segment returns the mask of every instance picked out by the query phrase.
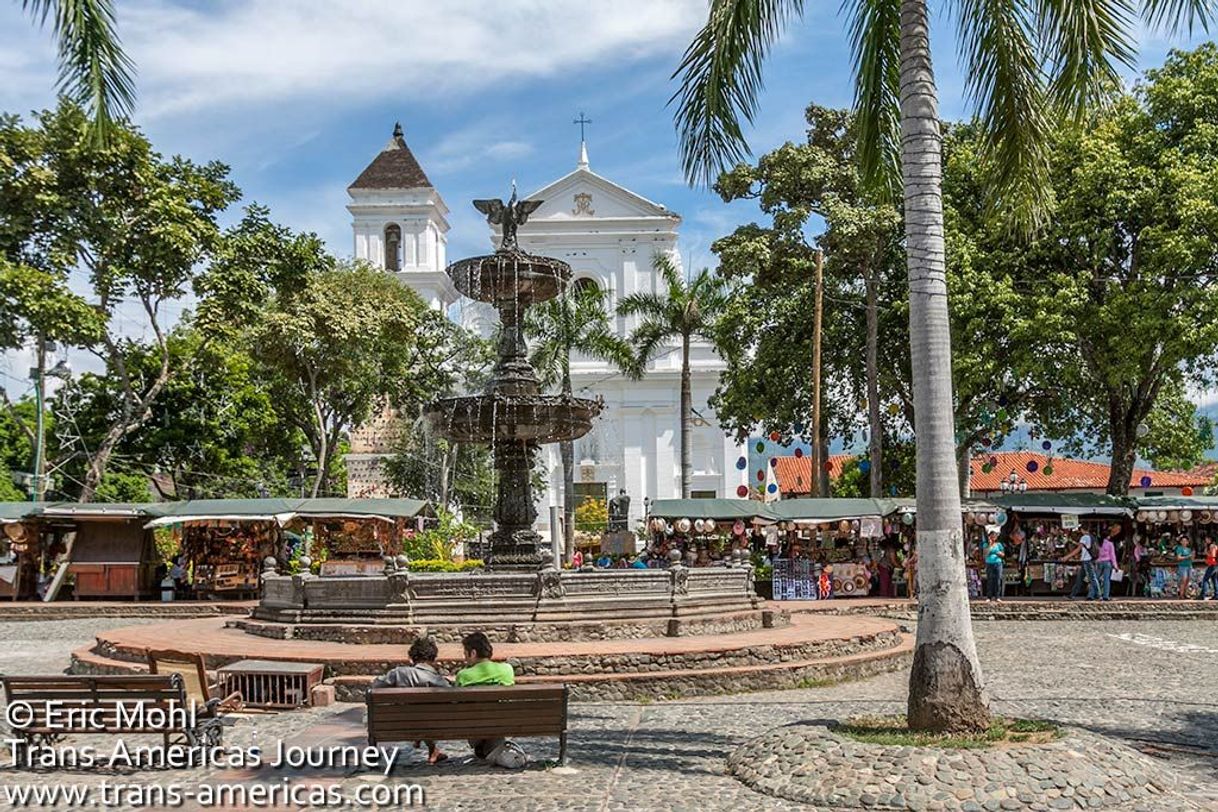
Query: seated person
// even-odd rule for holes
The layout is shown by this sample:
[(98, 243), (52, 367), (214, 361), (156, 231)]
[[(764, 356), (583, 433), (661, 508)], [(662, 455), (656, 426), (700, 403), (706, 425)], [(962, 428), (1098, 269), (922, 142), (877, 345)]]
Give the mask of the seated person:
[[(398, 687), (402, 688), (437, 687), (444, 688), (451, 687), (451, 682), (439, 672), (437, 665), (438, 651), (436, 644), (428, 636), (414, 640), (409, 649), (410, 664), (394, 668), (384, 675), (375, 679), (369, 687), (374, 688)], [(447, 755), (439, 750), (436, 742), (428, 741), (428, 763), (435, 764), (446, 759)]]
[[(459, 687), (484, 686), (510, 686), (515, 684), (513, 667), (509, 663), (492, 660), (493, 647), (485, 632), (474, 632), (463, 638), (462, 644), (467, 667), (457, 672), (455, 683)], [(519, 746), (502, 738), (469, 741), (477, 758), (491, 760), (500, 766), (523, 767), (526, 759)]]
[(644, 569), (648, 568), (647, 563), (642, 556), (636, 556), (632, 563), (630, 565), (631, 568), (638, 569)]
[(601, 568), (602, 569), (611, 567), (612, 561), (612, 557), (607, 553), (602, 553), (597, 559), (595, 563), (597, 568)]

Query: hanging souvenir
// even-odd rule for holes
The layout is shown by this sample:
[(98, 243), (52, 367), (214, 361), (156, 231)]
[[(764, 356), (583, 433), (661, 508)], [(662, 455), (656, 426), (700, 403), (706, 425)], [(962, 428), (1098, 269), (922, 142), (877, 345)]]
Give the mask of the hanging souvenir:
[(743, 498), (748, 497), (748, 487), (745, 485), (740, 485), (737, 489), (737, 493), (738, 497)]

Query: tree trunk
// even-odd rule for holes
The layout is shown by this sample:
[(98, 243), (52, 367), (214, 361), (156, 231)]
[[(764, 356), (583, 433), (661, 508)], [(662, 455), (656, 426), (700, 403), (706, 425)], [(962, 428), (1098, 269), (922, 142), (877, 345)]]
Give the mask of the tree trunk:
[(690, 358), (690, 337), (686, 334), (682, 339), (682, 355), (680, 409), (681, 479), (681, 498), (689, 498), (692, 478), (691, 437), (692, 404)]
[(958, 467), (958, 482), (959, 492), (961, 500), (965, 500), (971, 498), (971, 461), (972, 444), (970, 443), (959, 448), (957, 453)]
[(1110, 410), (1109, 429), (1112, 441), (1110, 475), (1106, 491), (1110, 495), (1123, 497), (1128, 494), (1136, 458), (1136, 422), (1129, 421), (1130, 413), (1123, 407), (1118, 396), (1110, 395)]
[(817, 497), (822, 498), (829, 498), (830, 494), (831, 478), (829, 468), (829, 440), (827, 431), (821, 430), (819, 434), (818, 452), (819, 458), (816, 462), (817, 467), (816, 471)]
[(942, 205), (942, 140), (930, 48), (926, 0), (901, 0), (900, 88), (902, 163), (910, 303), (911, 366), (915, 413), (918, 576), (919, 607), (916, 645), (910, 679), (907, 723), (915, 730), (975, 730), (987, 727), (989, 716), (969, 610), (955, 450), (949, 318), (945, 272), (944, 223)]
[(871, 498), (883, 498), (882, 445), (882, 428), (879, 398), (878, 370), (878, 299), (875, 277), (869, 273), (865, 275), (866, 315), (866, 368), (865, 372), (868, 407), (869, 435), (868, 447), (870, 468), (869, 473), (869, 490)]

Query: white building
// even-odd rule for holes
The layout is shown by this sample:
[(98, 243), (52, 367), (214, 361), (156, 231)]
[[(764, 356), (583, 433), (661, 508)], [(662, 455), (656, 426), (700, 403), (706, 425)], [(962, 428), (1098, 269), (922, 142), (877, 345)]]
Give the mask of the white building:
[[(581, 144), (579, 160), (575, 169), (526, 197), (545, 201), (518, 232), (523, 250), (562, 259), (572, 267), (575, 284), (594, 284), (606, 292), (611, 312), (621, 298), (636, 291), (663, 292), (662, 280), (651, 264), (655, 254), (667, 254), (677, 262), (677, 230), (682, 220), (675, 213), (591, 171), (585, 145)], [(632, 523), (643, 517), (646, 499), (680, 497), (680, 348), (675, 346), (652, 360), (642, 381), (628, 381), (603, 362), (575, 355), (572, 360), (572, 377), (577, 396), (603, 396), (606, 405), (591, 434), (576, 442), (576, 489), (578, 494), (606, 498), (624, 488), (631, 496)], [(448, 209), (413, 157), (398, 127), (392, 139), (350, 188), (355, 256), (392, 271), (435, 307), (449, 310), (463, 326), (486, 333), (493, 327), (494, 314), (487, 306), (462, 300), (444, 272)], [(709, 345), (698, 341), (691, 350), (694, 420), (691, 496), (735, 498), (748, 473), (735, 465), (746, 449), (725, 436), (707, 402), (724, 364)], [(374, 493), (376, 453), (386, 450), (354, 438), (348, 467), (351, 494)], [(542, 459), (550, 486), (539, 497), (539, 530), (548, 531), (549, 505), (562, 505), (562, 471), (557, 445), (543, 447)], [(635, 325), (635, 319), (613, 316), (618, 333), (625, 338)]]

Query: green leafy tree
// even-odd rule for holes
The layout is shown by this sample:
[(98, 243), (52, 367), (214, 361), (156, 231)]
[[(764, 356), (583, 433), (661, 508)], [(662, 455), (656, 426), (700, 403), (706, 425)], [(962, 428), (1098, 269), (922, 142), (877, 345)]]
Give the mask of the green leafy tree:
[[(860, 123), (860, 162), (867, 184), (886, 191), (903, 190), (917, 466), (920, 601), (918, 636), (910, 682), (908, 721), (913, 729), (983, 729), (990, 719), (969, 619), (965, 574), (960, 557), (960, 501), (958, 492), (942, 189), (942, 142), (926, 0), (854, 0), (844, 5), (855, 56), (856, 110)], [(1024, 226), (1045, 221), (1048, 207), (1047, 168), (1055, 111), (1079, 112), (1104, 99), (1119, 82), (1119, 65), (1133, 63), (1135, 10), (1126, 5), (1045, 3), (1028, 5), (951, 3), (968, 94), (978, 109), (986, 160), (992, 172), (991, 205)], [(689, 46), (678, 69), (677, 120), (685, 172), (691, 180), (708, 182), (746, 154), (741, 121), (751, 121), (756, 111), (764, 59), (791, 19), (803, 12), (802, 0), (711, 0), (707, 21)], [(1138, 8), (1144, 20), (1157, 29), (1209, 24), (1212, 3), (1148, 0)]]
[(725, 277), (750, 283), (733, 286), (731, 302), (719, 324), (719, 341), (728, 364), (713, 401), (720, 419), (743, 434), (759, 421), (767, 429), (787, 433), (810, 422), (811, 379), (808, 373), (813, 339), (814, 247), (808, 237), (810, 224), (825, 223), (814, 242), (826, 252), (824, 336), (827, 348), (822, 368), (823, 437), (833, 421), (836, 435), (854, 432), (858, 402), (866, 402), (870, 496), (882, 496), (884, 416), (881, 410), (880, 318), (884, 293), (893, 287), (899, 261), (899, 214), (893, 205), (870, 197), (861, 185), (857, 164), (855, 121), (848, 112), (810, 105), (805, 113), (809, 128), (805, 144), (788, 143), (761, 157), (755, 166), (742, 163), (720, 176), (715, 188), (725, 200), (756, 199), (772, 226), (745, 225), (712, 246), (721, 259), (719, 270)]
[[(296, 463), (302, 437), (280, 422), (271, 404), (270, 397), (247, 352), (224, 342), (208, 342), (188, 319), (166, 336), (173, 366), (177, 371), (151, 409), (151, 415), (139, 431), (129, 434), (114, 452), (110, 466), (115, 471), (148, 479), (155, 476), (163, 495), (184, 499), (254, 497), (291, 494), (286, 477)], [(86, 373), (58, 393), (54, 410), (64, 418), (57, 422), (57, 448), (75, 453), (65, 468), (71, 482), (80, 480), (89, 452), (103, 435), (122, 397), (116, 375)], [(141, 383), (158, 373), (159, 354), (154, 344), (134, 342), (128, 345), (125, 362), (128, 373)]]
[(1218, 49), (1211, 42), (1190, 53), (1174, 52), (1161, 69), (1149, 71), (1146, 81), (1080, 126), (1063, 128), (1054, 136), (1049, 180), (1056, 205), (1054, 217), (1030, 240), (1019, 239), (999, 222), (966, 212), (985, 177), (957, 166), (957, 157), (971, 167), (984, 143), (979, 133), (962, 130), (949, 144), (947, 190), (950, 250), (955, 234), (959, 267), (964, 273), (989, 267), (983, 292), (953, 298), (953, 307), (987, 298), (993, 310), (976, 316), (999, 323), (1018, 353), (996, 348), (956, 375), (992, 381), (996, 391), (1014, 393), (1005, 411), (1020, 410), (1048, 436), (1072, 438), (1062, 447), (1069, 452), (1111, 455), (1113, 463), (1107, 492), (1125, 495), (1138, 454), (1165, 464), (1192, 465), (1209, 444), (1184, 393), (1213, 383), (1218, 342), (1218, 148), (1210, 137), (1218, 118), (1208, 101), (1218, 95)]
[(628, 317), (639, 316), (639, 321), (629, 337), (635, 351), (637, 365), (641, 369), (672, 342), (677, 342), (681, 353), (680, 426), (681, 491), (683, 499), (689, 497), (692, 477), (691, 428), (693, 412), (690, 371), (690, 351), (692, 342), (699, 339), (714, 343), (715, 325), (727, 303), (727, 283), (712, 271), (704, 269), (688, 280), (684, 278), (671, 258), (661, 253), (652, 259), (663, 286), (664, 293), (635, 292), (618, 301), (617, 314)]
[[(544, 386), (557, 389), (563, 396), (573, 396), (570, 368), (571, 353), (577, 351), (586, 357), (607, 362), (628, 378), (637, 379), (642, 376), (642, 369), (634, 355), (630, 343), (620, 338), (611, 325), (604, 292), (594, 284), (577, 284), (568, 287), (560, 297), (533, 306), (527, 311), (524, 329), (532, 344), (530, 359)], [(559, 444), (563, 473), (565, 558), (570, 561), (574, 553), (576, 498), (574, 480), (574, 441), (564, 441)]]
[(410, 413), (438, 390), (443, 378), (439, 364), (447, 333), (443, 316), (430, 308), (415, 294), (392, 277), (361, 263), (308, 272), (290, 286), (275, 291), (249, 332), (250, 351), (265, 372), (276, 412), (308, 439), (318, 470), (310, 491), (315, 497), (325, 490), (342, 437), (384, 403)]
[(88, 109), (91, 115), (91, 133), (96, 143), (104, 143), (118, 125), (118, 120), (128, 115), (134, 104), (134, 65), (121, 48), (112, 0), (21, 0), (23, 8), (44, 27), (49, 24), (56, 41), (59, 65), (58, 90), (61, 95)]
[[(123, 397), (107, 429), (91, 452), (79, 497), (84, 501), (91, 500), (116, 448), (149, 419), (152, 407), (174, 373), (167, 339), (165, 303), (185, 296), (221, 238), (216, 218), (240, 193), (228, 179), (228, 167), (216, 162), (200, 165), (178, 157), (165, 160), (136, 128), (115, 123), (104, 146), (86, 137), (90, 124), (81, 109), (65, 101), (57, 110), (40, 113), (34, 126), (25, 127), (14, 116), (0, 120), (0, 144), (4, 148), (0, 181), (0, 201), (12, 214), (0, 236), (0, 250), (8, 264), (0, 272), (21, 274), (16, 287), (31, 279), (24, 298), (9, 294), (3, 307), (17, 309), (32, 331), (62, 313), (65, 338), (95, 353), (117, 379)], [(139, 311), (160, 357), (158, 372), (141, 387), (126, 367), (127, 333), (120, 325), (123, 307)], [(80, 300), (66, 290), (67, 275), (79, 269), (88, 277), (94, 320), (89, 320)]]

